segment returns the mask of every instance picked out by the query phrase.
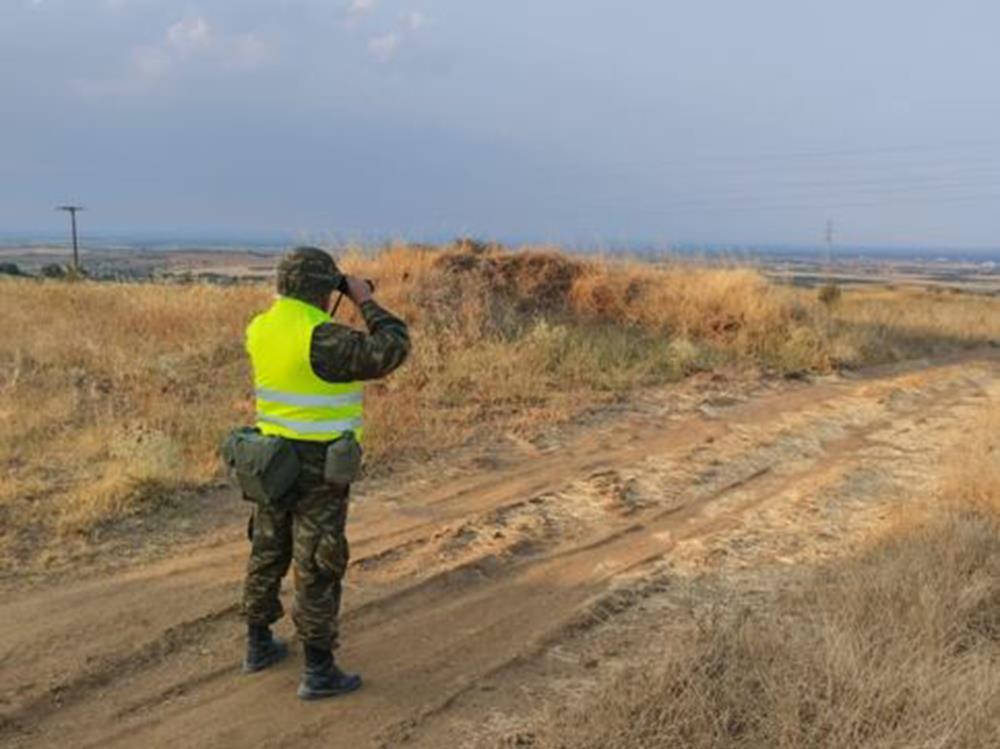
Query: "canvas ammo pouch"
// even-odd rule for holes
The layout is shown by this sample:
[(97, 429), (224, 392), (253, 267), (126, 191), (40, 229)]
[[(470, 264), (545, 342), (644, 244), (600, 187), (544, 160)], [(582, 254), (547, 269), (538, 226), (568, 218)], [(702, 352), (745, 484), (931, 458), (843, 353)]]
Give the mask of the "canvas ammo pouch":
[(279, 507), (292, 488), (299, 476), (301, 470), (298, 455), (289, 441), (281, 437), (263, 435), (254, 427), (242, 427), (231, 432), (223, 444), (222, 455), (230, 474), (234, 476), (245, 498), (256, 503)]
[(362, 461), (362, 449), (352, 431), (348, 431), (329, 445), (326, 452), (324, 467), (324, 479), (326, 483), (341, 486), (348, 485), (354, 482), (360, 474)]

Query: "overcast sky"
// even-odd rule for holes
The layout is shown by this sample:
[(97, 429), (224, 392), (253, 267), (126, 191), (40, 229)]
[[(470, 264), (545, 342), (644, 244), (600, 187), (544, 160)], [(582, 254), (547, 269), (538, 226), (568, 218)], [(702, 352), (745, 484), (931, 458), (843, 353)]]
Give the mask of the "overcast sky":
[(840, 243), (1000, 247), (1000, 3), (995, 0), (362, 0), (0, 0), (0, 232), (62, 230), (65, 217), (51, 210), (58, 201), (80, 201), (88, 207), (83, 226), (90, 231), (270, 235), (318, 239), (445, 238), (459, 235), (596, 244), (630, 242), (820, 242), (827, 218), (833, 218)]

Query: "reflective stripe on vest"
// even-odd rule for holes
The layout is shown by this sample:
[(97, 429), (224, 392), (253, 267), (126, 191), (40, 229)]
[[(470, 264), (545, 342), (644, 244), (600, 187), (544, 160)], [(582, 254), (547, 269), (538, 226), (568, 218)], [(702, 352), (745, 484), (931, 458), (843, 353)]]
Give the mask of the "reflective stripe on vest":
[(285, 405), (302, 406), (328, 406), (333, 407), (362, 403), (362, 393), (358, 392), (332, 396), (316, 395), (305, 395), (282, 392), (265, 388), (257, 388), (256, 397), (260, 400), (268, 401)]
[(362, 427), (362, 419), (355, 419), (320, 421), (296, 421), (258, 413), (257, 421), (286, 428), (302, 434), (315, 434), (333, 432), (356, 431)]
[(257, 409), (257, 427), (264, 433), (311, 441), (328, 441), (338, 438), (344, 431), (353, 430), (360, 440), (363, 434), (363, 386), (361, 382), (330, 383), (321, 379), (313, 372), (310, 360), (310, 351), (313, 328), (330, 320), (329, 315), (313, 305), (287, 297), (281, 297), (265, 312), (257, 316), (247, 328), (246, 346), (253, 367)]

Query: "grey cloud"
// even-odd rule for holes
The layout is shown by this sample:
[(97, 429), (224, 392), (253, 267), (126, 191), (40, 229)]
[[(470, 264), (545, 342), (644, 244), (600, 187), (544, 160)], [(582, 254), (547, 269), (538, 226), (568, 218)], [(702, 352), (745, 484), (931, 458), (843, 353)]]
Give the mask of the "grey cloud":
[(367, 48), (372, 57), (377, 61), (384, 64), (389, 62), (395, 57), (398, 50), (405, 38), (421, 29), (426, 24), (426, 16), (422, 11), (412, 10), (401, 15), (397, 28), (387, 32), (373, 36), (368, 39)]
[(399, 32), (390, 32), (385, 34), (374, 36), (369, 39), (367, 47), (372, 56), (378, 61), (384, 63), (389, 62), (395, 54), (400, 42), (400, 36)]
[(368, 13), (375, 9), (375, 0), (350, 0), (347, 9), (348, 13), (354, 15), (359, 15)]
[(203, 15), (189, 15), (169, 24), (157, 43), (134, 46), (124, 64), (124, 69), (114, 76), (103, 78), (84, 78), (73, 80), (72, 87), (76, 93), (89, 96), (140, 94), (152, 90), (159, 84), (189, 69), (201, 66), (225, 73), (252, 72), (274, 59), (274, 48), (257, 32), (218, 32)]
[(426, 17), (424, 13), (420, 11), (414, 10), (405, 14), (404, 19), (405, 24), (410, 31), (415, 31), (423, 27), (426, 22)]

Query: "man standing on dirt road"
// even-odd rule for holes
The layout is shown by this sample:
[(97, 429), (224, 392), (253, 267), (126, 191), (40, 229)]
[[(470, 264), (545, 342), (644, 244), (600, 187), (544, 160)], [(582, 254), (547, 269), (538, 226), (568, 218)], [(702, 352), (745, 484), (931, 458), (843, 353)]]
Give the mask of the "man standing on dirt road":
[[(279, 595), (281, 580), (295, 561), (293, 622), (304, 648), (305, 668), (297, 694), (304, 699), (332, 697), (359, 689), (361, 676), (344, 673), (335, 663), (342, 584), (350, 553), (345, 532), (350, 484), (328, 483), (328, 447), (342, 438), (362, 440), (362, 381), (386, 376), (402, 364), (410, 351), (407, 324), (375, 303), (368, 282), (342, 274), (329, 254), (315, 247), (297, 247), (281, 258), (277, 275), (278, 299), (247, 327), (246, 346), (254, 373), (258, 429), (263, 435), (280, 436), (292, 444), (301, 470), (286, 500), (279, 506), (257, 503), (250, 525), (251, 549), (241, 607), (249, 628), (244, 672), (257, 672), (287, 656), (287, 646), (271, 634), (270, 626), (284, 614)], [(329, 312), (331, 300), (338, 288), (357, 306), (368, 328), (367, 333), (334, 323)]]

